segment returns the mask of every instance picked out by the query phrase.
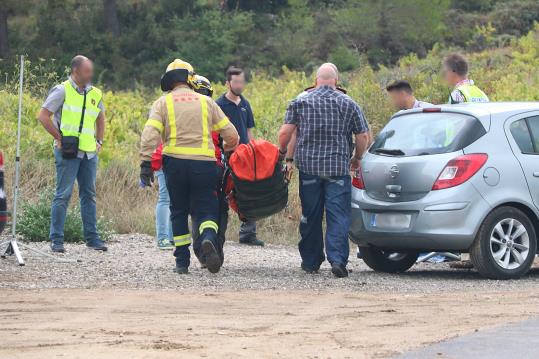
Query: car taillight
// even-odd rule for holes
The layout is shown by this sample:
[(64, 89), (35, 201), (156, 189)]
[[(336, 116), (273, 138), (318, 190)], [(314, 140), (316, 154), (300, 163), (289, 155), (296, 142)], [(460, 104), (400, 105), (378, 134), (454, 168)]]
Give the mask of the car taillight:
[(353, 177), (352, 180), (352, 186), (359, 189), (363, 189), (365, 188), (363, 180), (361, 173), (361, 169), (359, 167), (355, 172)]
[(477, 153), (479, 154), (472, 154), (460, 156), (449, 161), (442, 171), (433, 185), (432, 190), (437, 190), (449, 188), (457, 186), (465, 182), (469, 179), (484, 165), (488, 158), (488, 154)]

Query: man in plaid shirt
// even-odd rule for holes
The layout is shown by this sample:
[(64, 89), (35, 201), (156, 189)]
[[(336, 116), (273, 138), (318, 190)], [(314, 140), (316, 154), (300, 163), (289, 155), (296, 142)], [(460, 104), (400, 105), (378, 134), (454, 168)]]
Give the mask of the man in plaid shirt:
[[(294, 155), (294, 160), (299, 171), (300, 186), (299, 190), (302, 207), (302, 216), (300, 226), (301, 239), (299, 243), (299, 249), (302, 260), (302, 270), (311, 273), (316, 272), (325, 259), (322, 221), (325, 208), (326, 216), (326, 251), (328, 260), (332, 267), (332, 273), (337, 277), (345, 277), (349, 274), (346, 268), (349, 254), (348, 234), (350, 223), (351, 195), (351, 179), (349, 171), (358, 169), (360, 160), (369, 143), (368, 124), (360, 107), (348, 96), (336, 90), (337, 72), (331, 64), (324, 64), (317, 70), (316, 89), (303, 96), (298, 97), (290, 103), (285, 116), (285, 122), (279, 133), (280, 154), (284, 156), (292, 135), (296, 130), (297, 142)], [(355, 147), (353, 142), (355, 136)]]

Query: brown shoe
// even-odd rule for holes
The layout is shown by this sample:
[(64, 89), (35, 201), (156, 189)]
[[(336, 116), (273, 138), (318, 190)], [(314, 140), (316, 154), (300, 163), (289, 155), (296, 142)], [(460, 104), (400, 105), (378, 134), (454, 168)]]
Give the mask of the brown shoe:
[(473, 265), (471, 261), (469, 260), (460, 260), (462, 261), (451, 262), (449, 266), (454, 269), (473, 269)]

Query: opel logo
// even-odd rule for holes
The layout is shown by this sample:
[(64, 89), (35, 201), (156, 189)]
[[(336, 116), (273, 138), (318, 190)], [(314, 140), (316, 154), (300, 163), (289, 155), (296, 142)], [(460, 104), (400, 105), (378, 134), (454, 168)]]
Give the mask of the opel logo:
[(394, 165), (392, 165), (389, 171), (389, 174), (392, 179), (393, 179), (397, 178), (400, 172), (398, 167), (395, 163)]

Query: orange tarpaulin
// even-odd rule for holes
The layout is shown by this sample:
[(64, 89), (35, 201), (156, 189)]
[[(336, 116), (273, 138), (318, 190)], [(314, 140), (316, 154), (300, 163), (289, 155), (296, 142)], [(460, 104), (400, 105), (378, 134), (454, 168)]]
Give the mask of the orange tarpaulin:
[(271, 143), (264, 140), (252, 140), (247, 144), (242, 144), (234, 151), (229, 160), (229, 165), (237, 178), (248, 181), (258, 181), (269, 178), (273, 175), (279, 156), (279, 151), (277, 147)]

